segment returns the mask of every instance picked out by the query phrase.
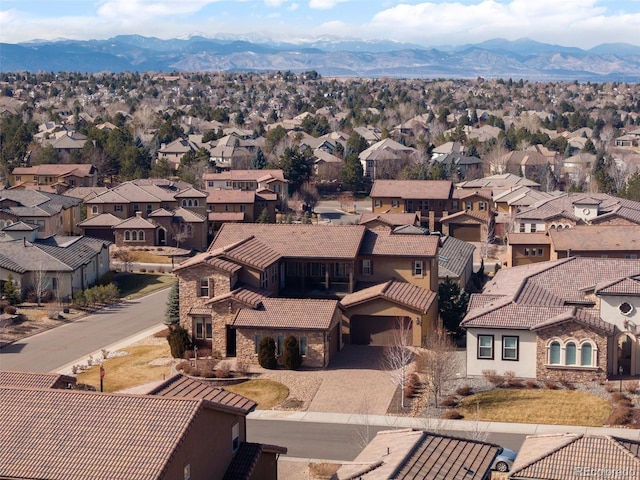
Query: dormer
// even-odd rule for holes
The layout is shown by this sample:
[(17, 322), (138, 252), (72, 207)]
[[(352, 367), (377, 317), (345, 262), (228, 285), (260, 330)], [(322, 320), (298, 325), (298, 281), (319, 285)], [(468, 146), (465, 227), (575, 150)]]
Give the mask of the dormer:
[(573, 202), (574, 211), (574, 215), (578, 218), (586, 223), (589, 223), (595, 218), (599, 215), (599, 206), (602, 200), (595, 199), (590, 197), (586, 197)]

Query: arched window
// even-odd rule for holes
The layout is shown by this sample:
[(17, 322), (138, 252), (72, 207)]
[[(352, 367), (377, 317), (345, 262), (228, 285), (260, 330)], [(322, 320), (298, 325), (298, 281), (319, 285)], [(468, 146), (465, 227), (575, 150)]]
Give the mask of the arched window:
[(130, 231), (126, 230), (128, 231), (125, 231), (124, 238), (125, 236), (125, 241), (129, 241), (131, 240), (131, 236)]
[(98, 206), (94, 205), (91, 210), (93, 215), (98, 213)]
[(131, 236), (132, 241), (137, 241), (137, 231), (133, 231), (131, 232), (132, 238)]
[(140, 230), (142, 231), (139, 231), (138, 236), (138, 240), (140, 241), (144, 241), (145, 235), (144, 236), (144, 231)]
[(195, 199), (194, 202), (194, 206), (197, 206), (195, 207), (199, 206), (199, 200)]
[(186, 199), (183, 199), (182, 202), (182, 206), (185, 207), (187, 206), (187, 202)]
[(192, 206), (192, 201), (190, 198), (188, 201), (188, 206)]
[(576, 358), (577, 348), (575, 343), (573, 342), (568, 342), (565, 347), (565, 364), (568, 365), (576, 365)]
[(585, 343), (581, 345), (580, 364), (582, 366), (593, 366), (593, 346), (589, 343)]
[(549, 364), (556, 365), (560, 364), (561, 360), (561, 347), (559, 341), (554, 341), (549, 344), (548, 350), (549, 348)]

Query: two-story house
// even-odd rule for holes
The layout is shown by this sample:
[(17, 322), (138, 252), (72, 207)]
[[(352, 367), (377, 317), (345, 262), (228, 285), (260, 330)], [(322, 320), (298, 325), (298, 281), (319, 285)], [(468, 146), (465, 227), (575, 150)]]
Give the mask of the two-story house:
[(284, 177), (283, 171), (278, 169), (266, 169), (262, 170), (233, 170), (216, 173), (206, 173), (204, 176), (205, 188), (208, 190), (226, 189), (233, 190), (257, 191), (261, 193), (267, 193), (269, 192), (277, 194), (279, 200), (287, 198), (287, 181)]
[[(207, 251), (179, 265), (175, 270), (180, 282), (180, 321), (191, 333), (195, 341), (224, 355), (241, 357), (245, 361), (256, 363), (258, 337), (269, 333), (276, 338), (286, 336), (289, 331), (299, 336), (306, 366), (325, 367), (344, 342), (372, 344), (387, 344), (399, 318), (412, 330), (414, 345), (420, 345), (423, 338), (437, 324), (437, 302), (435, 293), (438, 283), (437, 256), (439, 238), (427, 235), (401, 235), (388, 230), (372, 231), (362, 226), (338, 226), (267, 224), (228, 224), (223, 225)], [(240, 312), (244, 309), (265, 313)]]
[(27, 167), (17, 167), (12, 170), (10, 177), (10, 181), (13, 186), (19, 186), (22, 188), (35, 188), (46, 189), (47, 187), (60, 186), (62, 187), (53, 193), (62, 193), (66, 188), (83, 187), (95, 187), (97, 184), (97, 170), (92, 164), (44, 164)]

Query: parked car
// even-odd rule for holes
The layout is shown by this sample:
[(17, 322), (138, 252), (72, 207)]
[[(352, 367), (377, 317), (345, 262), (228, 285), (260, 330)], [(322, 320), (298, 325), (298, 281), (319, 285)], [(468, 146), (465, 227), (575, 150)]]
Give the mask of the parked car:
[(518, 454), (514, 451), (506, 448), (502, 448), (501, 452), (497, 455), (492, 465), (492, 470), (496, 470), (500, 472), (506, 472), (510, 471), (517, 455)]

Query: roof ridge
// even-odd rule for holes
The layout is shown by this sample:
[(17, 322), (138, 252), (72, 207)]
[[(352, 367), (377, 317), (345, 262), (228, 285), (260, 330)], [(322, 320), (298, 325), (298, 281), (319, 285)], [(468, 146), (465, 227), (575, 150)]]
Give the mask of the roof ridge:
[(621, 449), (624, 455), (629, 457), (640, 466), (640, 458), (629, 451), (629, 449), (623, 446), (622, 442), (628, 441), (637, 442), (631, 439), (625, 439), (611, 435), (604, 435), (610, 442), (614, 444), (615, 448)]
[(564, 435), (568, 436), (567, 441), (548, 451), (533, 458), (527, 463), (517, 469), (513, 469), (510, 473), (510, 476), (513, 476), (516, 472), (520, 472), (530, 467), (536, 463), (565, 448), (571, 444), (576, 442), (585, 435), (581, 433), (563, 433), (560, 434), (536, 435), (535, 438), (539, 438), (543, 436), (549, 437), (553, 436)]

